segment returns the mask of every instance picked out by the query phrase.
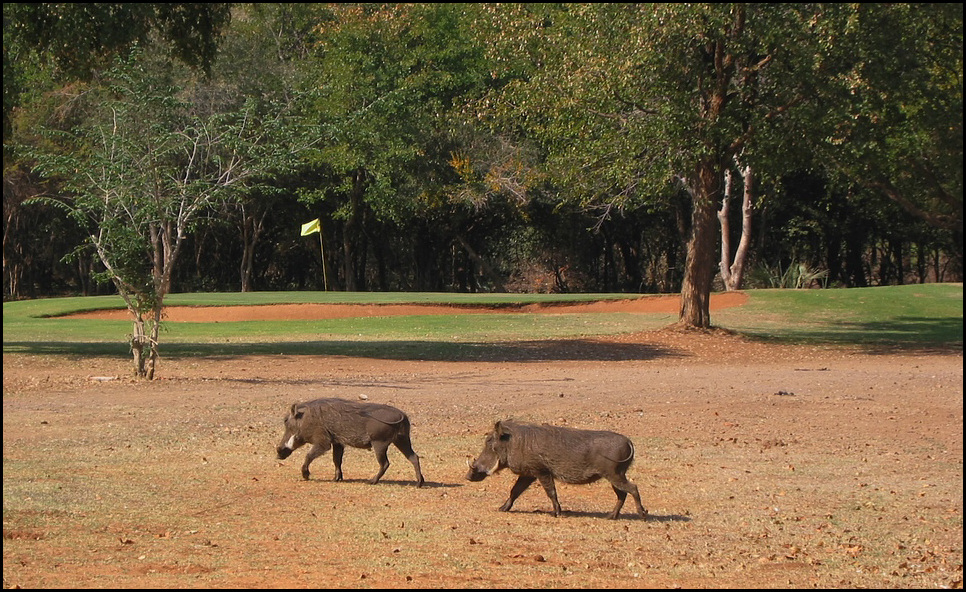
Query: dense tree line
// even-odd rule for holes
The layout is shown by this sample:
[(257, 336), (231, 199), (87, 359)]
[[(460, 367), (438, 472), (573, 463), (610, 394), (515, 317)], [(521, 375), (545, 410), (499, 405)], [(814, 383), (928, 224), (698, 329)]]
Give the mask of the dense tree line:
[[(962, 280), (962, 5), (349, 5), (281, 4), (232, 5), (4, 4), (4, 299), (117, 292), (109, 274), (90, 239), (93, 220), (57, 203), (97, 193), (67, 173), (93, 167), (95, 136), (124, 106), (179, 103), (163, 121), (160, 107), (133, 116), (132, 127), (156, 125), (183, 136), (192, 122), (259, 122), (261, 135), (245, 149), (256, 160), (242, 181), (211, 195), (185, 227), (174, 231), (180, 253), (166, 280), (173, 291), (294, 290), (680, 292), (691, 276), (701, 290), (720, 289), (718, 219), (726, 170), (744, 187), (743, 166), (753, 166), (757, 179), (747, 228), (740, 207), (730, 210), (732, 246), (749, 233), (744, 286), (850, 286)], [(319, 218), (325, 266), (317, 235), (300, 237), (300, 224)], [(139, 98), (126, 100), (117, 85), (122, 78), (141, 85)], [(211, 148), (212, 161), (240, 154), (239, 145)], [(195, 184), (185, 189), (199, 196), (204, 173), (191, 171)], [(54, 168), (49, 154), (78, 156)], [(180, 151), (159, 156), (159, 167), (179, 158)]]

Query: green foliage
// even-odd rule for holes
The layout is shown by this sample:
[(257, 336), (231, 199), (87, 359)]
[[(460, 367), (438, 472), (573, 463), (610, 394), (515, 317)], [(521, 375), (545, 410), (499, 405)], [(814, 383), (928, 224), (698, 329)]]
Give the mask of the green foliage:
[(115, 59), (126, 55), (134, 47), (163, 46), (169, 48), (171, 56), (188, 65), (209, 72), (215, 58), (219, 38), (230, 21), (230, 4), (219, 3), (199, 4), (164, 3), (4, 3), (3, 45), (4, 49), (4, 129), (5, 147), (11, 128), (9, 121), (15, 108), (36, 99), (37, 95), (54, 87), (55, 81), (69, 85), (76, 81), (92, 81), (102, 71), (110, 67)]
[(91, 242), (120, 280), (134, 286), (143, 285), (158, 263), (153, 249), (173, 250), (211, 205), (237, 196), (237, 187), (290, 167), (299, 145), (298, 129), (288, 126), (284, 113), (277, 109), (262, 110), (256, 102), (249, 99), (228, 112), (198, 113), (197, 105), (186, 100), (184, 90), (173, 85), (167, 78), (150, 73), (135, 59), (106, 73), (107, 86), (92, 89), (86, 97), (91, 114), (84, 125), (65, 131), (50, 130), (61, 149), (58, 153), (38, 153), (38, 169), (47, 177), (56, 180), (71, 199), (60, 202), (91, 232)]
[(882, 195), (933, 226), (959, 233), (960, 254), (963, 217), (962, 152), (963, 146), (963, 6), (956, 4), (868, 4), (844, 9), (844, 19), (837, 28), (820, 31), (840, 69), (815, 90), (827, 108), (813, 119), (831, 130), (824, 142), (816, 143), (815, 148), (825, 158), (830, 170), (854, 184)]
[(98, 71), (107, 67), (116, 56), (126, 54), (132, 46), (149, 43), (153, 32), (170, 45), (172, 54), (188, 65), (209, 69), (214, 59), (218, 38), (222, 30), (230, 21), (230, 4), (219, 3), (201, 4), (159, 3), (12, 3), (4, 5), (4, 38), (8, 33), (51, 58), (67, 78), (89, 79)]
[[(131, 156), (137, 143), (155, 142), (161, 174), (136, 181), (137, 170), (100, 162), (101, 172), (113, 167), (119, 191), (139, 196), (138, 212), (171, 215), (144, 197), (167, 187), (189, 137), (219, 137), (205, 165), (229, 165), (234, 153), (265, 164), (211, 200), (185, 229), (183, 264), (170, 272), (176, 290), (227, 290), (238, 286), (239, 260), (253, 279), (244, 289), (314, 289), (322, 285), (318, 241), (300, 241), (294, 230), (307, 219), (322, 218), (331, 289), (677, 291), (686, 276), (713, 277), (714, 266), (687, 273), (684, 240), (694, 225), (694, 206), (702, 201), (703, 260), (716, 263), (715, 186), (735, 155), (754, 167), (760, 182), (751, 257), (764, 270), (827, 269), (829, 286), (850, 286), (962, 277), (962, 11), (960, 5), (634, 4), (200, 5), (4, 5), (5, 262), (6, 297), (91, 292), (90, 273), (111, 277), (92, 250), (75, 250), (78, 233), (101, 223), (88, 214), (80, 226), (52, 202), (22, 208), (22, 199), (40, 193), (63, 198), (61, 185), (34, 177), (25, 144), (75, 159), (61, 164), (65, 184), (73, 171), (98, 171), (93, 150), (106, 145), (109, 103), (121, 121), (144, 122), (111, 139)], [(139, 67), (157, 83), (127, 101), (100, 83), (116, 75), (107, 68), (136, 45)], [(133, 285), (148, 285), (151, 269), (138, 263), (138, 224), (104, 221)], [(199, 196), (209, 188), (196, 168), (180, 189)], [(178, 51), (188, 51), (184, 63), (211, 66), (207, 79), (175, 58)], [(695, 193), (700, 169), (708, 191)], [(295, 147), (315, 143), (310, 158)], [(41, 139), (37, 129), (60, 130)]]
[(418, 195), (433, 191), (433, 182), (447, 173), (446, 128), (449, 111), (465, 93), (479, 87), (482, 75), (479, 49), (461, 24), (458, 6), (440, 4), (429, 5), (372, 7), (348, 6), (336, 8), (334, 21), (319, 25), (318, 89), (315, 108), (325, 138), (316, 159), (318, 166), (330, 168), (342, 180), (327, 193), (342, 200), (342, 218), (349, 217), (352, 205), (345, 197), (360, 190), (367, 205), (381, 218), (406, 219), (419, 207)]
[[(771, 52), (806, 38), (805, 31), (794, 29), (805, 16), (775, 5), (599, 5), (525, 6), (514, 5), (492, 10), (500, 32), (490, 46), (494, 59), (527, 48), (530, 66), (521, 66), (521, 60), (503, 62), (512, 81), (488, 99), (488, 113), (503, 125), (521, 126), (547, 148), (553, 176), (572, 198), (585, 203), (616, 202), (631, 207), (668, 198), (665, 188), (676, 179), (690, 179), (697, 159), (721, 157), (721, 150), (735, 155), (740, 150), (763, 171), (770, 169), (760, 161), (788, 143), (777, 130), (783, 120), (774, 113), (786, 106), (808, 73), (803, 71), (790, 78), (785, 71), (801, 70), (800, 56), (774, 57)], [(714, 44), (727, 44), (729, 64), (720, 72), (714, 72)], [(727, 85), (727, 97), (716, 113), (709, 112), (716, 83)], [(750, 144), (752, 129), (758, 142), (776, 141), (776, 146)], [(738, 23), (737, 11), (743, 11), (744, 22)], [(764, 68), (775, 74), (759, 75)]]
[[(546, 151), (549, 174), (563, 189), (562, 196), (585, 206), (606, 205), (607, 211), (671, 202), (683, 187), (691, 197), (691, 220), (683, 279), (682, 323), (701, 327), (709, 324), (708, 298), (718, 242), (715, 215), (725, 170), (735, 165), (753, 165), (760, 175), (772, 176), (787, 166), (788, 157), (824, 132), (815, 129), (802, 136), (799, 123), (814, 105), (812, 87), (822, 76), (812, 60), (825, 51), (814, 42), (809, 23), (826, 18), (820, 6), (743, 4), (571, 5), (534, 7), (514, 5), (493, 10), (504, 34), (490, 47), (496, 56), (526, 47), (532, 67), (489, 96), (487, 111), (502, 126), (512, 125), (537, 140)], [(519, 61), (508, 64), (511, 72), (520, 72)], [(788, 138), (806, 138), (803, 145)]]

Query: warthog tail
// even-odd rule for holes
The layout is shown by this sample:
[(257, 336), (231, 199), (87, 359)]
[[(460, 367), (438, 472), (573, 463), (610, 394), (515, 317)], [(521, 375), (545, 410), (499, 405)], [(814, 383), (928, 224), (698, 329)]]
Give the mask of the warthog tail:
[(364, 415), (388, 425), (396, 425), (406, 421), (407, 417), (404, 413), (394, 409), (378, 409), (364, 412)]
[(614, 459), (602, 454), (600, 455), (609, 460), (617, 464), (621, 464), (630, 461), (632, 461), (635, 455), (635, 448), (633, 442), (628, 439), (628, 443), (630, 446), (630, 451), (627, 457), (621, 460)]

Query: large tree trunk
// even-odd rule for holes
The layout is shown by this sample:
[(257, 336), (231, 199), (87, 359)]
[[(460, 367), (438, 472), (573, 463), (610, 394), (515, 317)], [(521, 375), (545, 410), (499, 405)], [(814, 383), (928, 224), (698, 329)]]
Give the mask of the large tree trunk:
[(715, 259), (717, 199), (720, 194), (719, 168), (714, 165), (713, 159), (704, 159), (699, 163), (695, 180), (692, 190), (692, 222), (687, 248), (684, 276), (682, 285), (680, 314), (678, 324), (685, 327), (710, 328), (710, 296), (715, 266)]

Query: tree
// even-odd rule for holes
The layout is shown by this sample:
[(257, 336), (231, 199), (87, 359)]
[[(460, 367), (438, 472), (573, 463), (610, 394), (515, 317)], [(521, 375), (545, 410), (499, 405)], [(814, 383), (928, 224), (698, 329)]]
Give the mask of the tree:
[(491, 7), (482, 21), (492, 35), (494, 56), (503, 56), (502, 74), (509, 79), (505, 87), (491, 97), (489, 112), (540, 140), (548, 151), (552, 173), (572, 198), (586, 204), (609, 203), (617, 207), (633, 207), (671, 197), (676, 186), (686, 189), (692, 200), (679, 323), (695, 327), (710, 327), (709, 297), (715, 270), (717, 208), (723, 195), (724, 173), (740, 155), (741, 165), (773, 174), (787, 163), (789, 155), (819, 141), (823, 131), (802, 126), (802, 108), (816, 109), (814, 88), (839, 65), (824, 59), (827, 50), (818, 44), (812, 29), (843, 9), (820, 5), (705, 4), (563, 5)]
[(402, 225), (427, 212), (441, 190), (455, 175), (448, 163), (454, 142), (450, 128), (454, 126), (450, 118), (461, 96), (481, 87), (484, 74), (479, 46), (466, 36), (459, 4), (421, 4), (413, 5), (341, 5), (332, 9), (332, 19), (319, 23), (317, 98), (314, 107), (324, 139), (312, 164), (338, 180), (335, 185), (302, 193), (306, 203), (326, 203), (341, 227), (343, 261), (341, 266), (344, 290), (357, 290), (365, 288), (365, 258), (369, 226), (388, 220)]
[[(211, 66), (213, 92), (225, 95), (255, 98), (265, 102), (292, 103), (308, 89), (317, 85), (318, 79), (306, 75), (309, 70), (306, 66), (315, 42), (315, 32), (320, 21), (325, 21), (329, 12), (328, 7), (312, 4), (257, 4), (235, 5), (231, 26), (226, 29), (219, 44), (219, 59)], [(240, 242), (240, 261), (238, 266), (241, 292), (255, 290), (255, 263), (256, 253), (270, 225), (272, 214), (277, 214), (287, 199), (293, 202), (298, 183), (305, 180), (290, 176), (276, 179), (267, 179), (258, 190), (244, 194), (224, 208), (225, 219), (236, 229)], [(288, 220), (290, 226), (295, 222)]]
[[(824, 30), (819, 33), (835, 51), (834, 57), (847, 66), (841, 69), (841, 75), (828, 79), (823, 90), (831, 108), (815, 116), (833, 120), (825, 126), (833, 129), (822, 152), (830, 171), (843, 175), (847, 181), (881, 194), (933, 227), (950, 232), (959, 267), (962, 271), (963, 241), (963, 4), (864, 4), (858, 6), (836, 30)], [(841, 43), (832, 43), (842, 30), (849, 33)]]
[[(38, 236), (49, 236), (59, 254), (50, 260), (55, 261), (68, 247), (73, 232), (48, 232), (59, 224), (69, 225), (65, 219), (51, 215), (38, 215), (38, 207), (28, 211), (23, 207), (23, 199), (32, 193), (39, 180), (30, 174), (31, 161), (18, 147), (33, 143), (35, 133), (45, 118), (64, 112), (62, 105), (53, 106), (57, 98), (76, 93), (81, 84), (94, 79), (120, 55), (126, 55), (133, 46), (169, 51), (173, 58), (206, 73), (214, 60), (220, 33), (230, 20), (229, 4), (127, 3), (4, 3), (3, 8), (3, 129), (4, 151), (4, 294), (16, 297), (32, 293), (35, 285), (25, 275), (50, 277), (36, 255), (40, 252), (33, 244)], [(87, 285), (81, 273), (81, 278), (68, 280), (70, 285)], [(79, 257), (78, 268), (87, 267)]]
[(282, 169), (291, 152), (280, 143), (282, 118), (278, 112), (262, 116), (251, 101), (227, 112), (198, 112), (196, 103), (186, 101), (183, 91), (161, 76), (153, 75), (136, 56), (106, 73), (104, 87), (93, 87), (75, 100), (90, 109), (82, 124), (66, 132), (53, 132), (56, 153), (38, 153), (38, 171), (58, 185), (60, 197), (49, 197), (45, 201), (62, 205), (88, 232), (88, 241), (106, 270), (98, 278), (113, 283), (131, 314), (134, 329), (130, 340), (137, 378), (153, 379), (155, 373), (164, 300), (171, 289), (171, 278), (184, 241), (202, 217), (217, 204), (234, 199), (243, 186), (255, 177)]
[(9, 33), (26, 45), (34, 48), (50, 57), (63, 78), (88, 80), (98, 72), (109, 67), (115, 56), (124, 55), (135, 45), (146, 45), (159, 38), (169, 47), (172, 55), (187, 65), (208, 71), (214, 60), (221, 31), (230, 21), (230, 3), (11, 3), (4, 5), (4, 38)]

